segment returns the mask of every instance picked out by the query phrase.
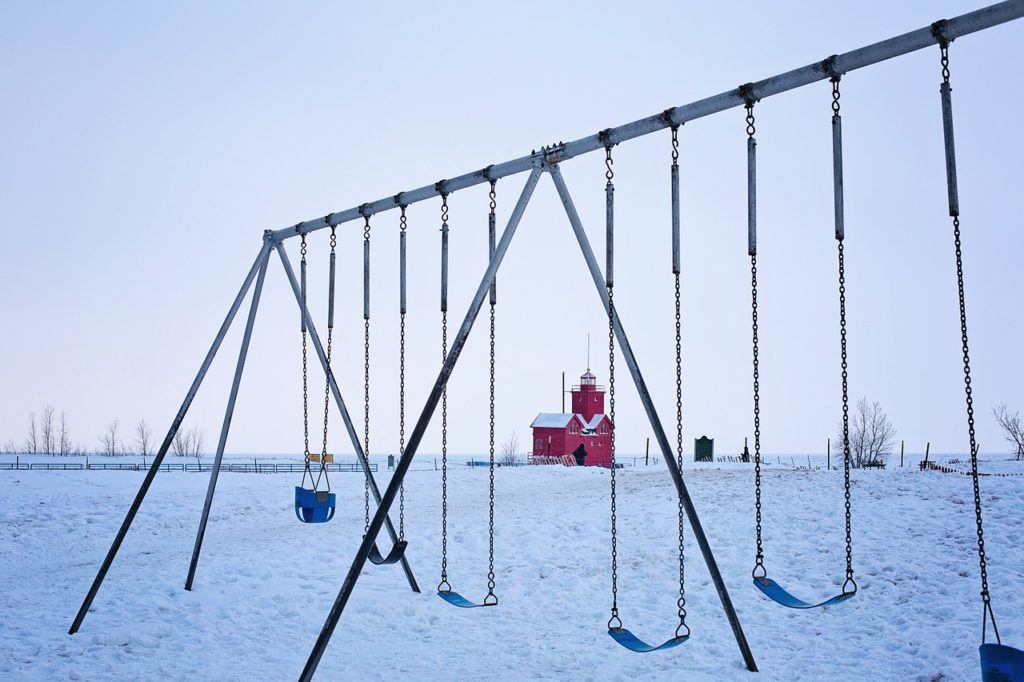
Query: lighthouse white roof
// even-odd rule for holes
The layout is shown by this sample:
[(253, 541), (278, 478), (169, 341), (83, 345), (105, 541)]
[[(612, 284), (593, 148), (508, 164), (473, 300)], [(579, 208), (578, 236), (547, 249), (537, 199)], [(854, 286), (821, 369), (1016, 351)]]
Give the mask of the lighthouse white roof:
[(589, 422), (585, 425), (585, 429), (591, 431), (595, 430), (601, 422), (606, 416), (602, 413), (598, 413), (593, 416)]
[(568, 413), (539, 413), (531, 425), (531, 428), (563, 428), (568, 425), (575, 415)]

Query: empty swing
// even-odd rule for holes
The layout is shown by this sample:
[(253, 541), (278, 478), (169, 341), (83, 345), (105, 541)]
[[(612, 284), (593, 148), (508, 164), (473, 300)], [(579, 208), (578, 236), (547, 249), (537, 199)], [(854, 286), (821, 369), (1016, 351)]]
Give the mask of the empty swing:
[[(297, 518), (304, 523), (323, 523), (332, 519), (336, 509), (336, 495), (331, 492), (327, 466), (333, 457), (327, 453), (330, 388), (330, 375), (326, 378), (323, 441), (321, 453), (311, 453), (309, 447), (308, 380), (307, 368), (307, 256), (306, 234), (301, 236), (301, 314), (304, 449), (304, 464), (303, 477), (300, 485), (295, 487), (294, 507)], [(327, 368), (330, 373), (334, 312), (336, 227), (331, 225), (331, 249), (329, 263), (328, 339), (326, 354)], [(311, 462), (318, 463), (318, 471), (315, 479), (311, 467)], [(310, 481), (310, 488), (305, 487), (307, 475)], [(320, 490), (321, 480), (325, 487)]]
[[(940, 87), (943, 120), (949, 213), (953, 220), (955, 255), (956, 264), (967, 421), (971, 456), (971, 473), (975, 511), (978, 554), (982, 589), (980, 593), (983, 607), (982, 640), (979, 651), (983, 682), (1019, 682), (1024, 680), (1024, 651), (1002, 644), (993, 609), (988, 584), (987, 561), (984, 538), (978, 466), (978, 446), (976, 441), (966, 309), (954, 139), (948, 50), (949, 42), (942, 33), (943, 22), (937, 22), (932, 29), (940, 45), (943, 82)], [(986, 643), (987, 625), (990, 619), (996, 643)]]
[[(370, 474), (369, 467), (370, 445), (369, 437), (370, 429), (370, 231), (370, 217), (364, 212), (366, 207), (361, 207), (360, 211), (364, 218), (363, 249), (364, 262), (363, 275), (364, 286), (363, 292), (364, 344), (364, 439), (363, 448), (366, 465), (364, 480), (364, 536), (369, 530), (370, 521), (369, 508), (369, 480)], [(371, 547), (368, 556), (369, 561), (376, 565), (390, 565), (401, 561), (408, 543), (404, 538), (404, 523), (403, 521), (399, 538), (385, 557), (379, 550), (375, 541)]]
[[(678, 624), (673, 637), (658, 645), (648, 644), (624, 627), (617, 607), (618, 577), (616, 468), (615, 383), (615, 314), (613, 293), (614, 199), (612, 144), (606, 144), (606, 267), (605, 280), (608, 302), (609, 398), (609, 417), (611, 422), (610, 447), (610, 503), (612, 604), (607, 626), (609, 635), (620, 645), (633, 652), (644, 653), (671, 649), (690, 639), (690, 630), (686, 622), (684, 578), (683, 505), (679, 497), (678, 526), (679, 570)], [(678, 233), (678, 125), (672, 127), (672, 210), (673, 272), (675, 279), (677, 421), (677, 454), (680, 471), (682, 460), (681, 412), (681, 368)]]
[[(447, 566), (447, 409), (447, 387), (442, 391), (442, 549), (440, 582), (437, 587), (437, 595), (451, 605), (461, 608), (475, 608), (498, 605), (498, 599), (495, 593), (494, 551), (495, 449), (495, 328), (496, 278), (489, 291), (490, 318), (489, 393), (489, 487), (488, 510), (488, 591), (482, 602), (473, 602), (454, 591), (448, 579)], [(441, 181), (438, 188), (442, 198), (441, 221), (442, 250), (441, 261), (442, 363), (448, 356), (447, 329), (448, 220), (447, 194)], [(493, 258), (496, 245), (496, 180), (490, 180), (488, 227), (489, 231), (488, 260)]]
[(835, 72), (830, 58), (822, 66), (831, 72), (832, 92), (833, 171), (834, 181), (835, 235), (837, 241), (840, 323), (844, 468), (845, 533), (846, 573), (840, 594), (820, 602), (812, 603), (798, 598), (767, 576), (762, 540), (760, 422), (758, 334), (756, 227), (756, 145), (753, 109), (756, 99), (749, 85), (741, 87), (741, 94), (745, 100), (748, 168), (748, 250), (751, 264), (754, 427), (756, 559), (752, 575), (754, 586), (775, 602), (790, 608), (809, 609), (841, 603), (857, 594), (857, 585), (853, 578), (850, 491), (850, 462), (845, 290), (843, 197), (841, 123), (839, 99), (839, 74)]

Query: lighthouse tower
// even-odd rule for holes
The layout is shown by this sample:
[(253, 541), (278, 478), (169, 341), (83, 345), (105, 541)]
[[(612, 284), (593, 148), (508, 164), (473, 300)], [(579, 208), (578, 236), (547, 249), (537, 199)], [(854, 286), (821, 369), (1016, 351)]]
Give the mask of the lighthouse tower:
[(533, 431), (531, 463), (551, 463), (555, 461), (591, 466), (610, 466), (611, 422), (608, 416), (604, 414), (605, 398), (604, 387), (597, 384), (596, 378), (588, 369), (580, 378), (580, 384), (572, 387), (572, 413), (539, 413), (531, 425)]
[(605, 394), (603, 387), (596, 385), (596, 378), (589, 370), (580, 377), (580, 384), (572, 388), (572, 412), (583, 416), (584, 422), (589, 422), (595, 415), (604, 413), (604, 398)]

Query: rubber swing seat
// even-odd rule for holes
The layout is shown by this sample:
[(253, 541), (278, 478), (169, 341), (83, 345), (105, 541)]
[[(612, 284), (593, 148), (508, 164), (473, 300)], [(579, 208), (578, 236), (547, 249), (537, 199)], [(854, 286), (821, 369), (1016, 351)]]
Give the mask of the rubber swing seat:
[(408, 542), (404, 540), (400, 540), (395, 543), (387, 556), (382, 556), (375, 542), (372, 546), (368, 556), (370, 562), (376, 565), (391, 565), (400, 561), (404, 555)]
[(617, 643), (631, 651), (639, 653), (645, 653), (671, 649), (683, 643), (689, 639), (689, 635), (674, 637), (657, 646), (650, 645), (641, 640), (630, 631), (624, 628), (609, 628), (608, 633)]
[(983, 644), (979, 648), (982, 676), (982, 682), (1024, 682), (1024, 652), (1009, 646), (998, 644)]
[(488, 602), (478, 603), (470, 601), (458, 593), (453, 591), (438, 591), (437, 595), (451, 605), (461, 608), (473, 608), (494, 606), (497, 605), (497, 601), (490, 603)]
[(336, 494), (325, 491), (317, 491), (295, 486), (295, 512), (298, 519), (304, 523), (323, 523), (331, 520), (335, 514)]
[(768, 577), (758, 577), (753, 579), (753, 584), (763, 593), (774, 601), (786, 607), (798, 609), (809, 609), (838, 604), (854, 596), (855, 592), (842, 593), (819, 603), (810, 603), (797, 598)]

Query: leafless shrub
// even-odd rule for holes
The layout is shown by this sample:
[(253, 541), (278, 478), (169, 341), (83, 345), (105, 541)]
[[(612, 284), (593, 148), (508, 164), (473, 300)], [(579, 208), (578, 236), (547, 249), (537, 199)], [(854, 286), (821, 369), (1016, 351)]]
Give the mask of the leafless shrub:
[(522, 461), (522, 454), (520, 451), (518, 437), (514, 431), (501, 447), (500, 454), (498, 461), (501, 466), (518, 466)]
[[(851, 465), (856, 468), (884, 465), (895, 444), (896, 430), (877, 401), (869, 404), (866, 398), (860, 398), (850, 416), (849, 442), (851, 457)], [(842, 454), (844, 446), (841, 423), (839, 432), (833, 442), (833, 447)]]
[(998, 407), (993, 410), (993, 414), (1002, 430), (1004, 437), (1016, 450), (1017, 458), (1019, 461), (1024, 455), (1024, 425), (1019, 412), (1010, 413), (1009, 409), (1005, 403), (1001, 403)]
[(145, 419), (139, 421), (136, 427), (136, 437), (135, 442), (138, 449), (138, 453), (144, 457), (152, 454), (152, 437), (150, 429)]

